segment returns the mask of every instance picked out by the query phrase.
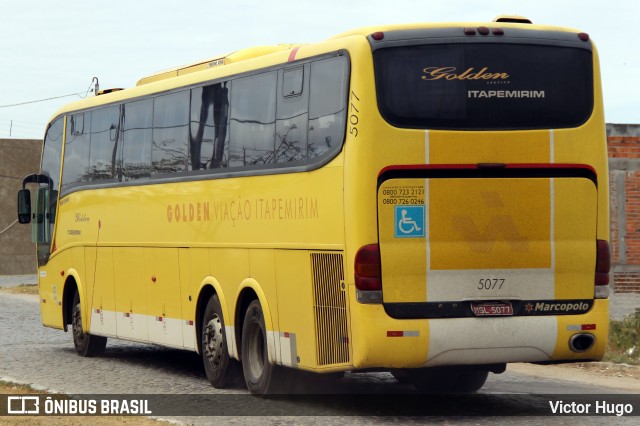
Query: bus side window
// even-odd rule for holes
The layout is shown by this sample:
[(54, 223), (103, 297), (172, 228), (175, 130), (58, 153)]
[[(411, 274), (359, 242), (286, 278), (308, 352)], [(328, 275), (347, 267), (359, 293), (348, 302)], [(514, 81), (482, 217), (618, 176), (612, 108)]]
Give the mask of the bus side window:
[(42, 187), (37, 190), (34, 197), (34, 207), (35, 219), (32, 223), (32, 240), (38, 243), (37, 249), (38, 263), (41, 266), (47, 263), (50, 255), (50, 246), (55, 224), (55, 212), (58, 199), (58, 188), (62, 162), (62, 147), (64, 123), (64, 117), (58, 117), (49, 127), (45, 137), (42, 160), (40, 170), (40, 174), (46, 175), (50, 181), (47, 188)]
[(123, 106), (123, 125), (124, 129), (123, 136), (123, 180), (127, 181), (146, 178), (150, 177), (152, 171), (151, 162), (152, 138), (153, 99), (147, 99), (128, 103)]
[(311, 62), (310, 80), (309, 129), (308, 151), (309, 161), (340, 149), (344, 138), (346, 106), (346, 94), (348, 74), (347, 69), (347, 59), (342, 56)]
[(154, 98), (153, 119), (153, 138), (151, 159), (154, 174), (173, 173), (182, 172), (187, 170), (189, 150), (188, 145), (189, 101), (190, 91), (184, 91), (160, 96)]
[(307, 157), (307, 138), (309, 91), (309, 63), (303, 66), (279, 71), (278, 83), (280, 87), (277, 108), (276, 131), (276, 163), (303, 162)]
[(283, 71), (282, 84), (282, 90), (281, 92), (283, 97), (288, 98), (297, 96), (301, 95), (303, 91), (304, 70), (303, 66), (291, 69), (287, 69)]
[(214, 169), (227, 167), (229, 146), (228, 142), (229, 108), (229, 90), (230, 82), (226, 81), (207, 86), (194, 88), (191, 92), (191, 97), (189, 141), (189, 170)]
[(275, 163), (275, 123), (276, 101), (276, 87), (277, 71), (272, 71), (233, 80), (233, 85), (231, 95), (230, 144), (230, 167), (255, 168)]
[(72, 186), (85, 182), (89, 182), (91, 179), (89, 166), (90, 136), (91, 112), (87, 112), (72, 115), (68, 117), (67, 129), (65, 141), (64, 158), (64, 163), (62, 177), (62, 189), (65, 190)]
[(91, 123), (91, 147), (89, 161), (90, 172), (92, 181), (113, 179), (117, 179), (117, 166), (119, 161), (118, 140), (120, 136), (120, 106), (111, 106), (93, 111)]

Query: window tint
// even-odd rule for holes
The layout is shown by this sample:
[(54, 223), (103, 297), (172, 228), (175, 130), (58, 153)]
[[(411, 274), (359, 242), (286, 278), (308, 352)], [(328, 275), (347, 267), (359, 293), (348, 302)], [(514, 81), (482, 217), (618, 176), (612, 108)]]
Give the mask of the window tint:
[(341, 147), (344, 135), (346, 104), (346, 92), (348, 75), (347, 70), (347, 59), (343, 56), (311, 62), (310, 80), (309, 131), (308, 152), (309, 160), (322, 156), (326, 153), (333, 152)]
[(113, 106), (93, 111), (91, 121), (91, 143), (89, 160), (90, 176), (91, 180), (115, 179), (117, 177), (118, 153), (118, 142), (120, 130), (119, 120), (120, 106)]
[(154, 173), (159, 174), (186, 171), (188, 163), (188, 134), (189, 112), (189, 91), (184, 91), (167, 95), (159, 96), (154, 99), (153, 120), (153, 135), (152, 162)]
[(190, 151), (190, 170), (212, 169), (228, 167), (228, 142), (229, 102), (229, 82), (223, 82), (207, 86), (196, 88), (191, 91), (191, 111), (189, 141)]
[(592, 55), (590, 50), (557, 46), (492, 43), (473, 43), (394, 47), (377, 50), (374, 54), (378, 103), (379, 109), (387, 121), (398, 127), (442, 129), (528, 129), (573, 127), (581, 124), (590, 117), (593, 106), (593, 82)]
[(48, 129), (45, 137), (41, 168), (41, 173), (49, 176), (53, 181), (52, 189), (57, 190), (58, 188), (61, 166), (62, 144), (63, 140), (64, 118), (60, 117), (51, 124)]
[(32, 241), (39, 243), (37, 246), (37, 254), (39, 266), (45, 265), (49, 259), (50, 249), (50, 244), (53, 234), (56, 216), (56, 210), (58, 199), (58, 189), (62, 157), (62, 148), (64, 125), (64, 118), (60, 117), (53, 122), (49, 127), (45, 136), (41, 167), (40, 173), (48, 176), (52, 181), (51, 186), (52, 192), (48, 188), (40, 187), (34, 196), (34, 211), (36, 214), (32, 229)]
[(276, 72), (275, 71), (241, 78), (233, 81), (231, 95), (230, 144), (230, 167), (260, 166), (274, 163), (275, 142)]
[(123, 148), (123, 180), (127, 181), (135, 179), (148, 178), (151, 174), (152, 119), (153, 99), (148, 99), (125, 104), (123, 107), (124, 123)]
[(280, 163), (289, 162), (300, 162), (306, 160), (307, 154), (308, 103), (309, 99), (308, 77), (304, 88), (304, 69), (309, 76), (309, 63), (303, 67), (280, 71), (279, 78), (282, 87), (281, 94), (278, 99), (277, 108), (276, 133), (276, 162)]
[(64, 154), (64, 166), (62, 178), (62, 188), (64, 189), (72, 185), (90, 181), (89, 164), (90, 138), (90, 134), (91, 112), (69, 115), (68, 118)]
[[(239, 170), (299, 166), (325, 161), (340, 150), (344, 137), (348, 75), (348, 58), (343, 56), (311, 60), (305, 63), (287, 64), (279, 69), (206, 85), (179, 92), (157, 95), (119, 105), (110, 105), (67, 116), (66, 163), (63, 180), (66, 191), (78, 183), (114, 181), (126, 182), (149, 178), (153, 175), (186, 174), (200, 171), (233, 168)], [(59, 170), (60, 146), (53, 152), (54, 142), (44, 146), (43, 170)], [(62, 130), (62, 119), (51, 124), (48, 141)], [(63, 138), (58, 134), (58, 144)]]
[(301, 94), (303, 89), (304, 69), (303, 67), (299, 67), (292, 69), (284, 70), (283, 75), (282, 94), (284, 97), (288, 97), (297, 96)]

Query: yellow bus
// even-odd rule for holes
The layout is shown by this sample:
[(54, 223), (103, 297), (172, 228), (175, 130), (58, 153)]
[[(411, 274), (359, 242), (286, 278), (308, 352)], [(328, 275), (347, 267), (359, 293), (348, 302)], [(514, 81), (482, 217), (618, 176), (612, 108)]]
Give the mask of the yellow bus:
[(381, 26), (351, 31), (319, 43), (257, 47), (145, 77), (136, 86), (68, 104), (54, 115), (46, 131), (40, 173), (25, 177), (23, 187), (37, 185), (33, 210), (28, 188), (18, 194), (19, 220), (32, 223), (37, 248), (41, 315), (44, 326), (72, 331), (76, 351), (84, 357), (101, 354), (109, 337), (200, 352), (211, 385), (224, 388), (242, 375), (251, 393), (275, 392), (293, 370), (321, 373), (384, 370), (424, 392), (474, 392), (483, 386), (489, 372), (500, 373), (512, 362), (551, 363), (602, 359), (608, 332), (609, 253), (608, 175), (598, 54), (588, 34), (570, 29), (536, 25), (521, 17), (501, 17), (491, 22)]

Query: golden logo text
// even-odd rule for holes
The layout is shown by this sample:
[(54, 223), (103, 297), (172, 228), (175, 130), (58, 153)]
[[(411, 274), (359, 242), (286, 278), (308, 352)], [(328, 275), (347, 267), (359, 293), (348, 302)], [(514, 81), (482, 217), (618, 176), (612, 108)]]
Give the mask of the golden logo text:
[(439, 80), (480, 80), (506, 80), (509, 78), (509, 74), (502, 72), (489, 72), (488, 67), (484, 67), (477, 71), (472, 66), (459, 74), (456, 67), (427, 67), (422, 70), (423, 74), (421, 78), (428, 81)]

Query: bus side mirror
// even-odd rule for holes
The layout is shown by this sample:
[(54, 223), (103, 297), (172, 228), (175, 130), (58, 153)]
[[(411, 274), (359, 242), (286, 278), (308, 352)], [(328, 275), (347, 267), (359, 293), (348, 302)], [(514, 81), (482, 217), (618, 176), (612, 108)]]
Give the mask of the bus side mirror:
[(31, 197), (29, 189), (23, 189), (19, 190), (17, 203), (18, 207), (18, 221), (22, 224), (26, 224), (31, 222)]

